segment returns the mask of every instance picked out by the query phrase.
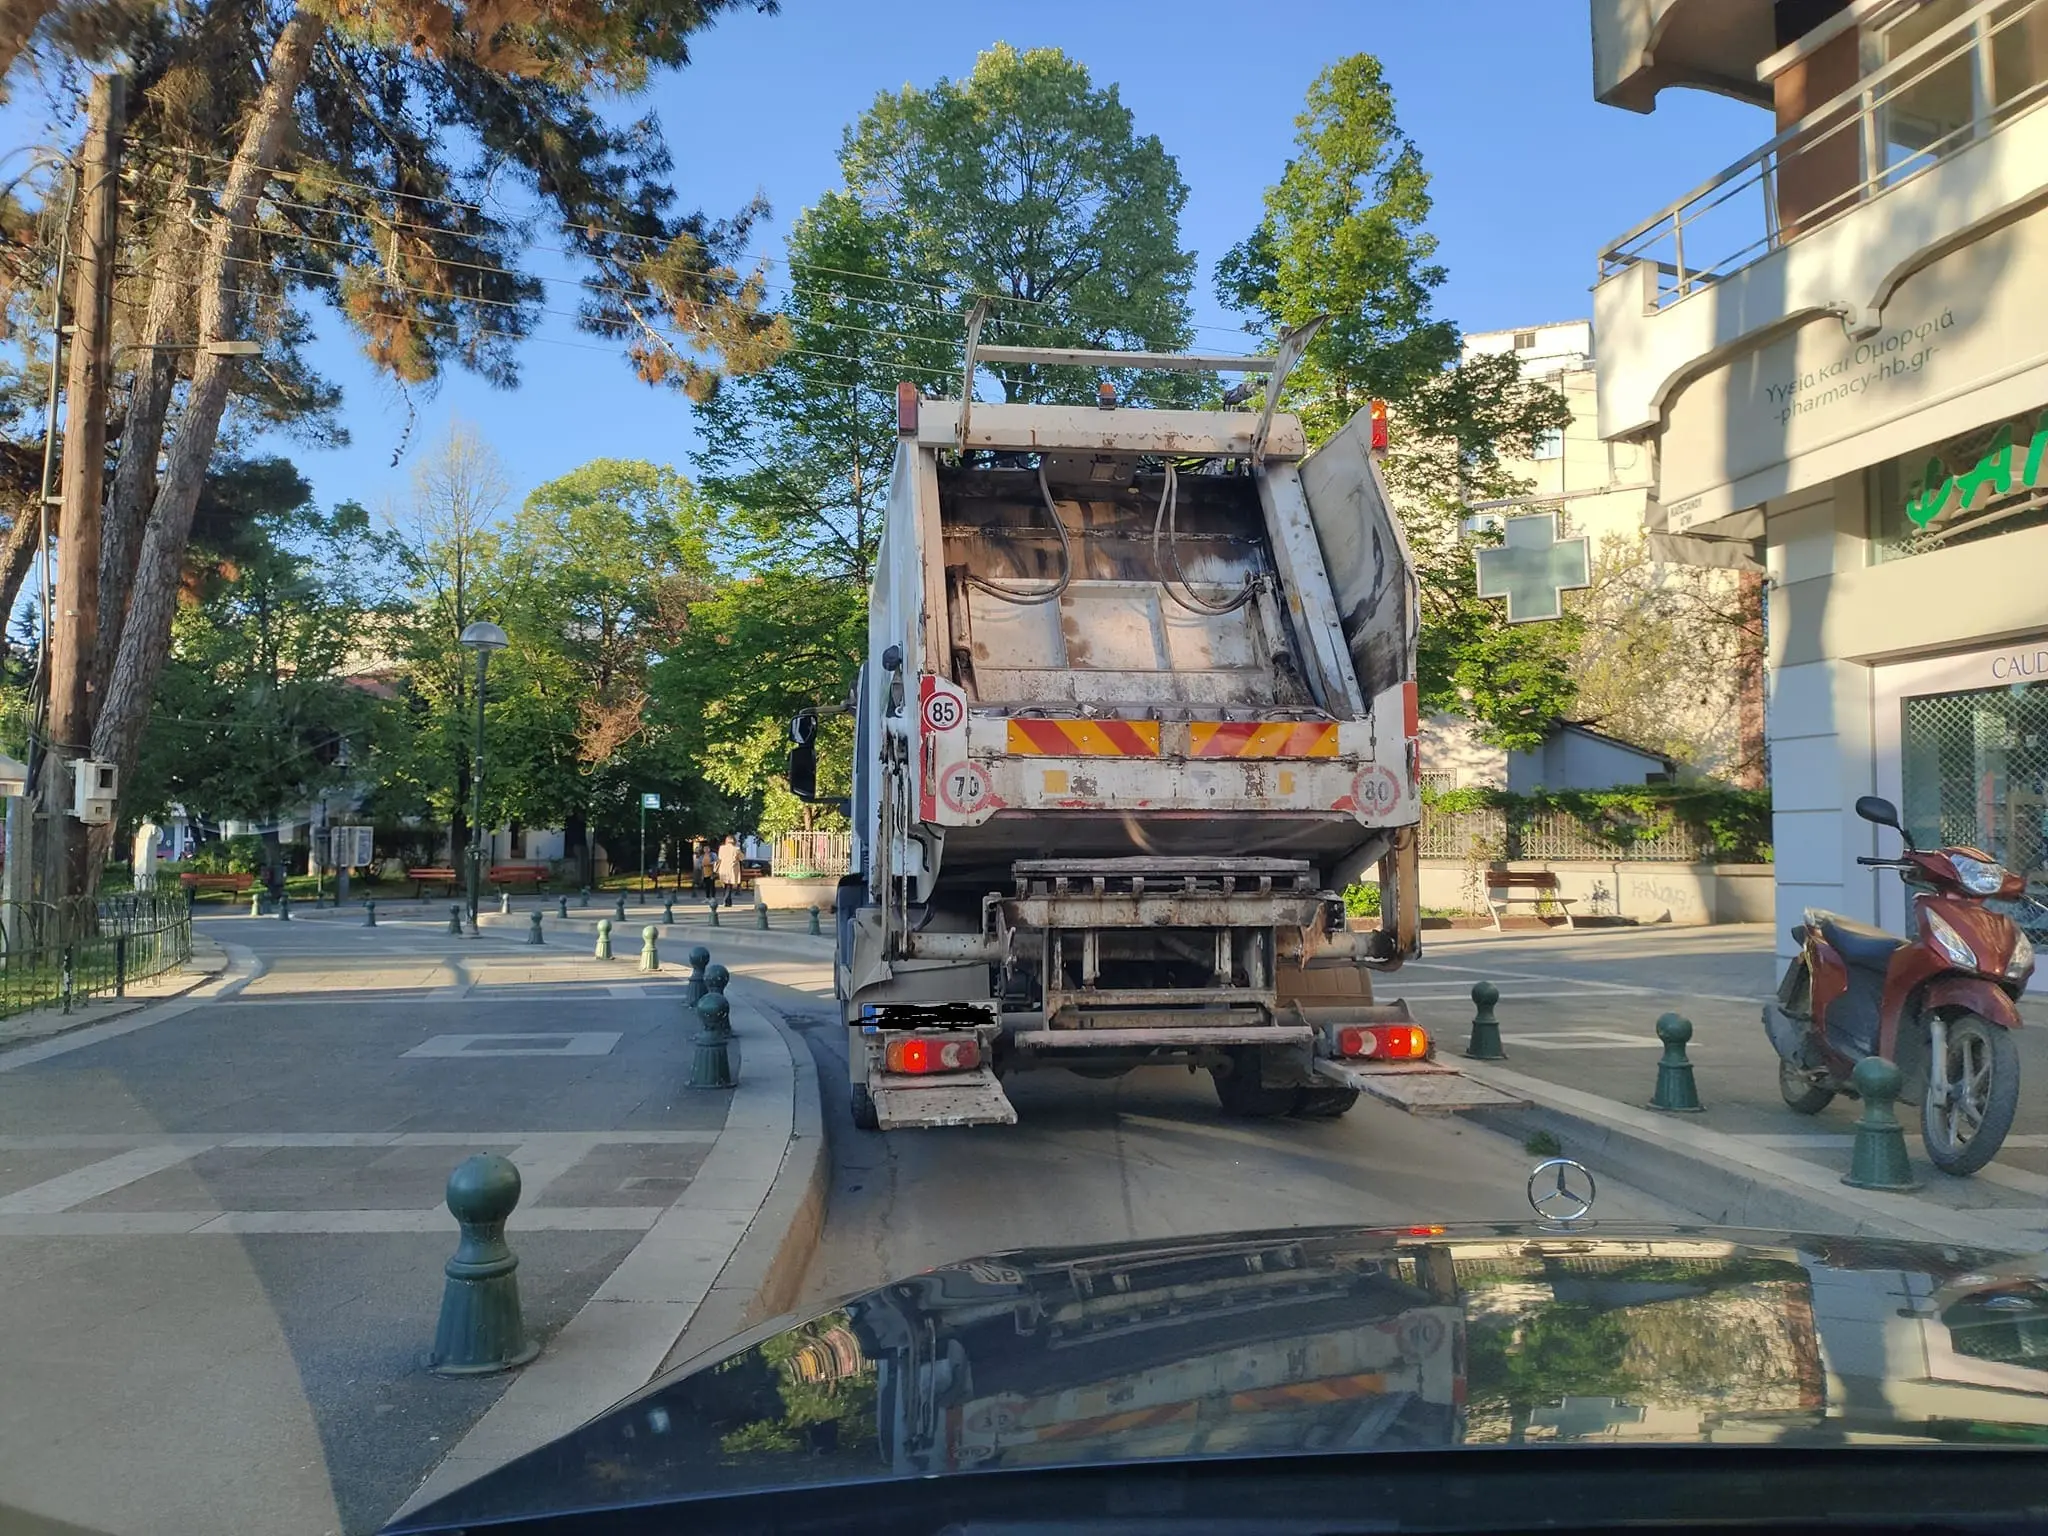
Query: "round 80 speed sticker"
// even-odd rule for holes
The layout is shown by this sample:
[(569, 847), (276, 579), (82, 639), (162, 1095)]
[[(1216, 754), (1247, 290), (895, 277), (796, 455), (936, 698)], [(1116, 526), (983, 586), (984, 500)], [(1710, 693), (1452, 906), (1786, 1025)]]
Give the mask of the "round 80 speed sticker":
[(1354, 798), (1359, 809), (1367, 813), (1383, 813), (1393, 809), (1400, 799), (1400, 783), (1392, 771), (1385, 767), (1376, 765), (1364, 769), (1356, 775), (1353, 786)]
[(989, 799), (990, 787), (986, 772), (979, 765), (970, 762), (953, 764), (940, 772), (940, 798), (947, 807), (957, 813), (969, 813), (979, 810)]
[(925, 726), (933, 732), (947, 732), (958, 728), (964, 720), (964, 711), (960, 700), (954, 694), (934, 693), (925, 700), (922, 711)]

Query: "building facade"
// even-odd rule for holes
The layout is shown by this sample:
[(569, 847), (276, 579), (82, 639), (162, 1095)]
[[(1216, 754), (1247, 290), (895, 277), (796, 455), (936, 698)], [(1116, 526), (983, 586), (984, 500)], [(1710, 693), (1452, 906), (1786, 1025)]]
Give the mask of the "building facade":
[(1598, 434), (1649, 450), (1656, 488), (1648, 516), (1662, 553), (1713, 565), (1763, 564), (1768, 582), (1768, 728), (1775, 815), (1778, 947), (1809, 905), (1903, 928), (1905, 900), (1896, 875), (1859, 868), (1857, 856), (1893, 852), (1892, 839), (1852, 815), (1858, 795), (1892, 798), (1917, 841), (1984, 846), (2048, 897), (2048, 890), (2048, 193), (2048, 0), (1592, 0), (1596, 96), (1612, 105), (1649, 112), (1665, 88), (1708, 88), (1759, 106), (1758, 148), (1602, 250), (1595, 309)]

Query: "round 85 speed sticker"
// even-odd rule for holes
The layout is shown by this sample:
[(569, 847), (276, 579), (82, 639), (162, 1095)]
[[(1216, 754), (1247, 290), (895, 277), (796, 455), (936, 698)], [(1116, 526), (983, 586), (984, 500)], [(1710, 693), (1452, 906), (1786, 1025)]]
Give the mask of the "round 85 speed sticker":
[(985, 770), (976, 764), (970, 762), (951, 765), (942, 770), (940, 776), (940, 798), (947, 807), (957, 813), (971, 813), (981, 808), (989, 798), (990, 786)]
[(1354, 797), (1359, 809), (1367, 813), (1383, 813), (1393, 809), (1400, 799), (1400, 784), (1393, 772), (1385, 767), (1376, 765), (1361, 770), (1355, 778), (1353, 787)]
[(960, 726), (964, 718), (964, 712), (960, 700), (951, 694), (935, 693), (925, 700), (922, 712), (925, 726), (933, 732), (948, 732)]

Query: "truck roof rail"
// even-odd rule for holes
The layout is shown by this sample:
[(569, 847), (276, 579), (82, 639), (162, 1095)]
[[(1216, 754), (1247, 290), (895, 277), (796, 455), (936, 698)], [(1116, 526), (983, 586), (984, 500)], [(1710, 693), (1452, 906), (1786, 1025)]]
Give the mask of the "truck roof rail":
[(979, 337), (989, 311), (987, 299), (977, 299), (968, 316), (958, 434), (959, 447), (965, 451), (973, 402), (973, 379), (981, 362), (1093, 368), (1133, 368), (1177, 371), (1266, 373), (1268, 377), (1264, 405), (1252, 445), (1252, 459), (1260, 458), (1285, 379), (1329, 316), (1316, 315), (1300, 326), (1282, 329), (1273, 355), (1170, 353), (1105, 349), (981, 345)]

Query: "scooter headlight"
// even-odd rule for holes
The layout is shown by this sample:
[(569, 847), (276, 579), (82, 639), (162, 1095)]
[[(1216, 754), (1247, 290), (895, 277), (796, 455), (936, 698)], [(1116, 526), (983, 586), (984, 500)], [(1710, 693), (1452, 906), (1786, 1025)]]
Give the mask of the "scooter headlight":
[(1974, 895), (1994, 895), (2006, 881), (2006, 871), (1999, 864), (1963, 855), (1951, 855), (1951, 861), (1964, 888)]
[(1924, 914), (1929, 936), (1951, 962), (1961, 968), (1974, 971), (1981, 967), (1975, 954), (1953, 927), (1937, 913), (1929, 911)]
[(2034, 948), (2025, 932), (2019, 932), (2004, 976), (2009, 980), (2018, 980), (2029, 972), (2034, 962)]

